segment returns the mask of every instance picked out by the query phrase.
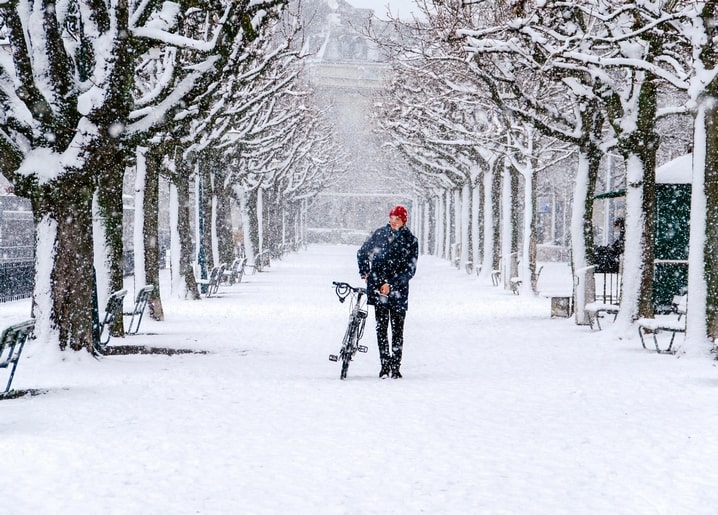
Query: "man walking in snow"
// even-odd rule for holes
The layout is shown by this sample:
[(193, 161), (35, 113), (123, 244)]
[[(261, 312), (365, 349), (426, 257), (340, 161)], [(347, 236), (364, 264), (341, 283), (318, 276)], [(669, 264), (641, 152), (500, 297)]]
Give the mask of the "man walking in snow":
[[(399, 205), (390, 210), (388, 224), (376, 230), (358, 251), (357, 257), (360, 276), (367, 282), (368, 303), (375, 306), (376, 331), (381, 365), (379, 378), (387, 378), (390, 373), (393, 378), (401, 378), (400, 367), (402, 358), (404, 321), (408, 307), (409, 281), (415, 274), (418, 255), (418, 240), (406, 226), (408, 215), (406, 208)], [(391, 322), (392, 341), (390, 350), (388, 336), (388, 328)]]

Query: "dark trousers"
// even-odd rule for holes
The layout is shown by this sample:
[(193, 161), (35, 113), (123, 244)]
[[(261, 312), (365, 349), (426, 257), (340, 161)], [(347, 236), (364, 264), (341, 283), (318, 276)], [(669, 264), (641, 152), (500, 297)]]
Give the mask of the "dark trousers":
[[(403, 332), (406, 313), (404, 312), (393, 311), (383, 306), (375, 305), (375, 311), (377, 339), (380, 356), (381, 366), (390, 365), (392, 369), (398, 370), (401, 363), (403, 344)], [(391, 353), (388, 338), (388, 328), (390, 322), (392, 335), (391, 348)]]

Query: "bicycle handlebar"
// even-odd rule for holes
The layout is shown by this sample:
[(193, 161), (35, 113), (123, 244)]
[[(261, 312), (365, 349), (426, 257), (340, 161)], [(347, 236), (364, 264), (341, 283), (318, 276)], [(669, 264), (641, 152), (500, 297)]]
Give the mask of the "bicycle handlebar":
[(366, 288), (358, 287), (352, 287), (349, 283), (343, 282), (337, 282), (335, 281), (332, 283), (335, 287), (335, 292), (342, 304), (346, 298), (351, 292), (359, 294), (366, 294)]

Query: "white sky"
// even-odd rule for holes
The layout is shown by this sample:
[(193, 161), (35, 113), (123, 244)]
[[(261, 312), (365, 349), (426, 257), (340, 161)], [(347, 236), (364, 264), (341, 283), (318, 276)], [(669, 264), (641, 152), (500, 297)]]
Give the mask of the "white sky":
[(407, 18), (411, 16), (411, 12), (414, 11), (418, 14), (418, 9), (414, 0), (347, 0), (350, 5), (359, 8), (366, 8), (373, 9), (377, 17), (384, 18), (387, 11), (387, 5), (388, 5), (392, 13), (400, 15)]

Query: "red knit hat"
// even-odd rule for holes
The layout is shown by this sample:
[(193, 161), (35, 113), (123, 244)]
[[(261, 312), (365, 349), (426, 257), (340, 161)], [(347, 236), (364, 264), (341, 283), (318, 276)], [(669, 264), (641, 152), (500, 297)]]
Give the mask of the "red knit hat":
[(407, 224), (408, 216), (406, 208), (400, 205), (397, 205), (390, 211), (389, 216), (395, 216), (401, 219), (403, 223), (403, 224)]

